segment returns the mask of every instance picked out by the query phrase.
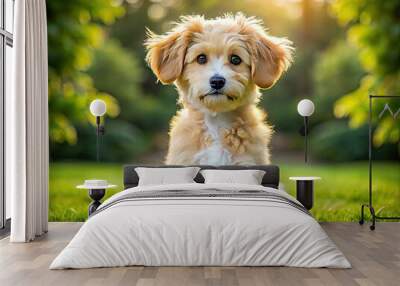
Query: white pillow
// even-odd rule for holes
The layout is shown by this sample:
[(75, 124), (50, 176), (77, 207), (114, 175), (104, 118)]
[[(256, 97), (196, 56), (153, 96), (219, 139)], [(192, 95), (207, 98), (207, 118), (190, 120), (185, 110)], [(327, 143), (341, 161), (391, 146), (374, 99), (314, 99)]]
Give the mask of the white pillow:
[(174, 184), (195, 183), (194, 179), (201, 168), (197, 167), (193, 167), (171, 168), (154, 168), (138, 167), (134, 169), (138, 173), (139, 179), (138, 186), (157, 185)]
[(263, 178), (265, 174), (265, 171), (259, 170), (221, 170), (207, 169), (200, 172), (204, 178), (206, 184), (215, 183), (229, 183), (240, 184), (257, 185), (261, 185)]

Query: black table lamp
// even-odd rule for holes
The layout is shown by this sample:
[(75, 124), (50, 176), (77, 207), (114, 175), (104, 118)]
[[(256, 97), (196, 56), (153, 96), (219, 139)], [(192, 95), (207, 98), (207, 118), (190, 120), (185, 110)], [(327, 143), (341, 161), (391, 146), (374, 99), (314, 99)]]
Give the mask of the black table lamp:
[(103, 116), (106, 112), (106, 105), (104, 101), (99, 99), (98, 99), (91, 101), (90, 107), (90, 111), (92, 115), (96, 117), (96, 137), (97, 135), (96, 142), (96, 152), (97, 163), (99, 160), (100, 156), (100, 152), (99, 137), (103, 135), (104, 135), (105, 131), (104, 125), (105, 124), (101, 125), (101, 116)]
[(309, 131), (308, 124), (308, 119), (314, 112), (315, 108), (314, 104), (311, 100), (307, 99), (304, 99), (299, 102), (297, 106), (297, 110), (300, 115), (304, 117), (304, 126), (305, 146), (305, 161), (307, 164), (308, 160), (308, 135)]

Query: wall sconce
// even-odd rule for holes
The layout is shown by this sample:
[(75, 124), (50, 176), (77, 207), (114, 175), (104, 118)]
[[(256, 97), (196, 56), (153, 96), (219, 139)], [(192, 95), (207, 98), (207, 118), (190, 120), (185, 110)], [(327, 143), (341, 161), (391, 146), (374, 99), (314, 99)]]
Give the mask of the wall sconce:
[(104, 125), (105, 124), (101, 125), (101, 116), (103, 116), (106, 112), (106, 105), (104, 101), (99, 99), (98, 99), (91, 101), (90, 107), (90, 111), (92, 115), (96, 117), (96, 137), (97, 135), (96, 142), (96, 152), (97, 163), (99, 160), (100, 156), (100, 152), (99, 137), (105, 133), (105, 129)]
[(308, 161), (308, 132), (309, 134), (308, 127), (308, 119), (314, 112), (315, 108), (314, 104), (311, 100), (307, 99), (304, 99), (299, 102), (297, 106), (297, 110), (300, 115), (304, 117), (304, 126), (305, 146), (305, 163), (309, 162)]

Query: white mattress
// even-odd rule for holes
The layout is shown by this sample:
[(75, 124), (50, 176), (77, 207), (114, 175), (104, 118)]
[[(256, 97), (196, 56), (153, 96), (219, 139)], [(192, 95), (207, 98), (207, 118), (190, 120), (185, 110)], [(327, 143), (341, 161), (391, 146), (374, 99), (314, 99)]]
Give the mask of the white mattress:
[(138, 192), (174, 190), (206, 191), (211, 189), (221, 191), (257, 190), (280, 196), (296, 203), (297, 201), (285, 192), (266, 187), (250, 185), (212, 184), (181, 184), (174, 185), (138, 187), (126, 190), (113, 196), (101, 205), (100, 211), (87, 221), (68, 245), (51, 264), (49, 269), (105, 267), (136, 265), (157, 266), (278, 266), (351, 268), (350, 264), (313, 217), (293, 206), (276, 200), (266, 200), (261, 198), (229, 197), (184, 197), (136, 199), (118, 201), (119, 198)]

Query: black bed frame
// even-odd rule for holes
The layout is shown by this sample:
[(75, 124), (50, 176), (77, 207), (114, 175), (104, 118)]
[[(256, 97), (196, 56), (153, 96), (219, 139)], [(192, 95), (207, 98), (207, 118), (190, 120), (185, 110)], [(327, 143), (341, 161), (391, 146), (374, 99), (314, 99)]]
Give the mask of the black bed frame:
[[(279, 185), (279, 167), (274, 165), (262, 165), (240, 166), (233, 166), (229, 165), (225, 166), (198, 165), (197, 165), (192, 166), (200, 167), (202, 170), (207, 169), (230, 170), (262, 170), (266, 172), (262, 180), (262, 186), (270, 187), (278, 189)], [(136, 167), (161, 168), (164, 167), (172, 168), (185, 167), (189, 166), (175, 165), (146, 166), (140, 165), (124, 165), (124, 189), (135, 187), (138, 185), (139, 177), (135, 170)], [(198, 183), (204, 183), (204, 179), (199, 171), (194, 180)]]

